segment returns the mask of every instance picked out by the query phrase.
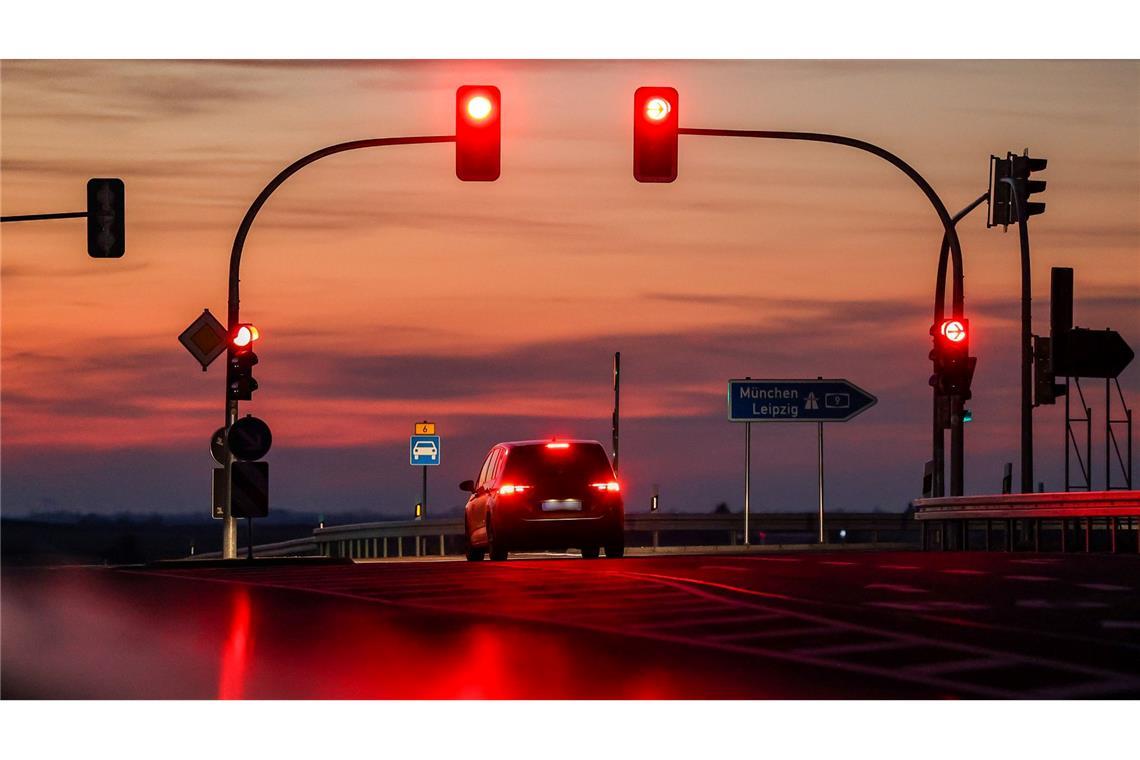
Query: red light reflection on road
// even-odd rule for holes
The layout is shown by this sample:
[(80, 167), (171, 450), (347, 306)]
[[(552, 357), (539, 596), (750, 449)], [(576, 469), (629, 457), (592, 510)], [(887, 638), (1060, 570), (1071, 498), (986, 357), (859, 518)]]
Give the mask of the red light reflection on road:
[(218, 699), (239, 699), (243, 697), (247, 666), (249, 661), (251, 644), (251, 605), (248, 589), (241, 586), (232, 592), (232, 610), (230, 616), (229, 629), (222, 648), (218, 695)]

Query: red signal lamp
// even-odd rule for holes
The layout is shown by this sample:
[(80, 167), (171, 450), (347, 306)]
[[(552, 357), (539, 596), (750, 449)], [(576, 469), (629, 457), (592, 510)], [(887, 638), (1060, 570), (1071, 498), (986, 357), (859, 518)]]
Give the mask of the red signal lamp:
[(949, 341), (953, 343), (961, 343), (966, 339), (967, 335), (966, 325), (963, 321), (955, 319), (951, 319), (943, 321), (940, 327), (940, 334)]
[(657, 183), (673, 182), (677, 178), (678, 164), (678, 137), (679, 131), (677, 90), (669, 87), (641, 87), (636, 90), (634, 96), (634, 136), (633, 165), (634, 177), (638, 182)]
[(252, 324), (244, 323), (238, 325), (234, 331), (231, 339), (231, 343), (234, 348), (243, 349), (251, 347), (254, 342), (258, 340), (260, 336), (258, 329)]
[(500, 177), (501, 151), (501, 96), (498, 88), (490, 85), (466, 85), (458, 88), (456, 95), (456, 176), (463, 181), (494, 181)]

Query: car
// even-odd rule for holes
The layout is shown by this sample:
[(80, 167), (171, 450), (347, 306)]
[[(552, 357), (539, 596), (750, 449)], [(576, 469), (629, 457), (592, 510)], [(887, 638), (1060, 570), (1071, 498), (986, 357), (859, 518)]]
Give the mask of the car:
[(465, 527), (468, 561), (479, 561), (489, 554), (492, 561), (504, 561), (510, 551), (528, 551), (580, 549), (584, 558), (597, 559), (603, 549), (608, 559), (624, 555), (624, 506), (620, 486), (605, 448), (598, 441), (553, 439), (505, 442), (494, 445), (485, 458), (478, 478), (460, 483), (460, 489), (470, 494), (465, 507)]
[(435, 443), (431, 441), (425, 441), (421, 440), (416, 442), (413, 447), (412, 452), (413, 459), (418, 459), (425, 456), (432, 459), (436, 457), (438, 449)]

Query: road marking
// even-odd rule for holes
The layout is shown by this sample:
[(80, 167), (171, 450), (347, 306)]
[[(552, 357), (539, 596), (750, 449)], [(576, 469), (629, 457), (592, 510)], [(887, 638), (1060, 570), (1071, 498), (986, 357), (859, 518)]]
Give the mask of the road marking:
[(857, 563), (849, 561), (821, 561), (821, 565), (838, 566), (849, 566), (856, 565)]
[(1101, 628), (1112, 629), (1119, 629), (1140, 630), (1140, 621), (1106, 620), (1101, 621)]
[(1091, 590), (1115, 592), (1132, 591), (1131, 587), (1122, 585), (1098, 583), (1078, 583), (1077, 586)]
[(1005, 657), (997, 656), (977, 659), (959, 660), (907, 667), (906, 671), (924, 675), (936, 675), (1001, 667), (1006, 667), (1019, 664), (1022, 660)]
[(946, 574), (972, 576), (978, 576), (987, 575), (987, 572), (973, 569), (959, 568), (953, 568), (949, 569), (943, 569), (941, 572)]
[(801, 558), (783, 557), (744, 556), (743, 556), (733, 558), (735, 559), (752, 561), (783, 562), (791, 563), (800, 562)]
[(883, 590), (892, 591), (900, 593), (929, 593), (928, 590), (919, 588), (912, 586), (903, 584), (871, 583), (863, 587), (868, 590)]
[(868, 602), (867, 606), (883, 607), (913, 612), (946, 611), (978, 611), (988, 609), (987, 605), (954, 602), (948, 601), (929, 601), (927, 602)]
[(1037, 565), (1055, 564), (1061, 561), (1057, 559), (1047, 559), (1037, 558), (1035, 559), (1010, 559), (1010, 563)]
[(891, 570), (910, 571), (918, 570), (919, 566), (908, 565), (886, 564), (877, 565), (879, 569)]
[(1029, 582), (1048, 582), (1057, 580), (1053, 577), (1034, 575), (1005, 575), (1004, 579), (1009, 580)]
[(726, 565), (700, 565), (697, 569), (706, 570), (726, 570), (736, 572), (748, 572), (748, 568), (738, 566)]
[(792, 654), (796, 654), (815, 657), (831, 657), (895, 649), (905, 649), (913, 646), (904, 642), (895, 640), (882, 641), (859, 644), (849, 644), (792, 650)]
[(755, 639), (770, 639), (791, 636), (828, 634), (829, 635), (841, 635), (847, 631), (838, 628), (822, 627), (817, 625), (792, 627), (766, 631), (741, 632), (709, 636), (710, 639), (721, 642), (732, 642), (746, 644)]
[(1110, 606), (1108, 603), (1102, 602), (1083, 601), (1065, 602), (1058, 602), (1042, 599), (1032, 599), (1022, 600), (1020, 599), (1015, 602), (1015, 606), (1033, 609), (1055, 609), (1059, 610), (1068, 609), (1089, 609), (1106, 608)]

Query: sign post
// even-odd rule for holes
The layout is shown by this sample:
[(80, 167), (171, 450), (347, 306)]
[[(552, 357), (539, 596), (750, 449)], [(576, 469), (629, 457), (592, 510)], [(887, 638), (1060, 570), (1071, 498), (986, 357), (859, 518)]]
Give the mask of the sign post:
[(823, 422), (846, 422), (877, 403), (874, 396), (845, 379), (827, 379), (757, 380), (747, 378), (728, 381), (728, 421), (745, 423), (745, 502), (744, 509), (745, 545), (749, 544), (749, 524), (751, 480), (751, 422), (813, 422), (817, 424), (818, 508), (819, 518), (818, 540), (821, 544), (826, 542), (824, 523), (824, 477)]
[(438, 466), (441, 462), (441, 438), (436, 432), (436, 426), (434, 422), (422, 421), (414, 424), (414, 432), (409, 441), (409, 461), (412, 466), (418, 466), (422, 467), (421, 500), (414, 519), (423, 519), (427, 510), (427, 472), (429, 466)]

